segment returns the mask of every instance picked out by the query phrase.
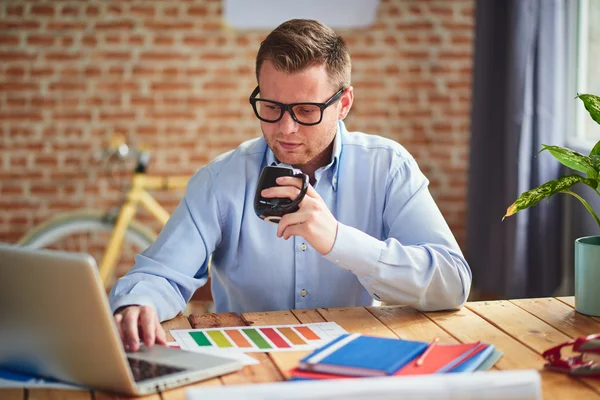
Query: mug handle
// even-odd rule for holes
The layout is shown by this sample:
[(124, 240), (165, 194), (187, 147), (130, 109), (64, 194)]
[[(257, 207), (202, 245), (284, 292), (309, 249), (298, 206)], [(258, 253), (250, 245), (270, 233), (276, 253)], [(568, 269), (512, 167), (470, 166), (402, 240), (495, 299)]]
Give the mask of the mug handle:
[(294, 199), (291, 203), (284, 205), (280, 206), (281, 211), (288, 211), (298, 206), (303, 199), (307, 191), (309, 183), (309, 176), (301, 172), (298, 173), (295, 173), (292, 177), (302, 178), (303, 182), (302, 188), (299, 194), (296, 199)]

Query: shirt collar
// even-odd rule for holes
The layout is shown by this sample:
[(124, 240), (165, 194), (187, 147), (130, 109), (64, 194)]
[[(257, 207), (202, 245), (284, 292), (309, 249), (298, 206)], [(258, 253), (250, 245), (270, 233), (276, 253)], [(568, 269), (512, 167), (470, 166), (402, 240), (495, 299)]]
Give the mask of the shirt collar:
[[(336, 135), (334, 139), (333, 145), (332, 158), (330, 163), (322, 168), (326, 170), (332, 167), (331, 182), (333, 189), (337, 191), (338, 179), (339, 161), (342, 150), (342, 136), (344, 136), (347, 131), (344, 123), (340, 120), (338, 123), (338, 127)], [(291, 168), (293, 166), (278, 161), (271, 149), (267, 145), (266, 161), (266, 165), (273, 166), (281, 166)]]

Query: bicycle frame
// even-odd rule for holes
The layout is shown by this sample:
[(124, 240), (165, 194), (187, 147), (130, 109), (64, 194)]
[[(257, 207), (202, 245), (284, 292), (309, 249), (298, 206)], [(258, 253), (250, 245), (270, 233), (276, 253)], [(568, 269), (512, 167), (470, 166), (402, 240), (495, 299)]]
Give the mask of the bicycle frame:
[(120, 210), (106, 250), (99, 268), (100, 275), (105, 287), (108, 288), (111, 282), (115, 269), (115, 263), (120, 253), (124, 237), (128, 226), (134, 217), (140, 204), (164, 225), (170, 217), (169, 212), (157, 202), (147, 190), (169, 190), (181, 188), (185, 188), (189, 179), (189, 176), (175, 176), (169, 177), (147, 176), (143, 170), (134, 174), (132, 181), (132, 185), (127, 194), (127, 200)]

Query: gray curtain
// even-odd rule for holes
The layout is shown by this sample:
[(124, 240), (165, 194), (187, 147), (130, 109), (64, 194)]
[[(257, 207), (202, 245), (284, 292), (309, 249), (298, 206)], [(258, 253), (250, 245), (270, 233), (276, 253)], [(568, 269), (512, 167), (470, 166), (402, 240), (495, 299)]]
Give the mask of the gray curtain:
[(498, 298), (550, 296), (560, 284), (562, 276), (562, 197), (556, 196), (544, 203), (501, 221), (507, 207), (523, 192), (561, 175), (560, 164), (547, 152), (537, 155), (542, 143), (562, 146), (564, 142), (564, 122), (566, 107), (566, 0), (477, 0), (476, 7), (471, 150), (469, 177), (466, 255), (473, 272), (473, 285), (475, 289)]

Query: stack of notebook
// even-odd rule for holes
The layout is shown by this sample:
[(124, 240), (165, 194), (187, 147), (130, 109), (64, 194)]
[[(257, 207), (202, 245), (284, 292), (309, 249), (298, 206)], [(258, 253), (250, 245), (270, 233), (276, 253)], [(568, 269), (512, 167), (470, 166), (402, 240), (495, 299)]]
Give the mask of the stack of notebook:
[(435, 341), (431, 343), (379, 337), (357, 334), (344, 334), (303, 358), (298, 367), (290, 371), (291, 379), (336, 379), (360, 377), (389, 376), (468, 372), (490, 369), (502, 355), (494, 346), (478, 342), (461, 344), (439, 344)]

